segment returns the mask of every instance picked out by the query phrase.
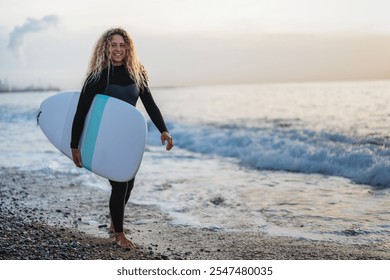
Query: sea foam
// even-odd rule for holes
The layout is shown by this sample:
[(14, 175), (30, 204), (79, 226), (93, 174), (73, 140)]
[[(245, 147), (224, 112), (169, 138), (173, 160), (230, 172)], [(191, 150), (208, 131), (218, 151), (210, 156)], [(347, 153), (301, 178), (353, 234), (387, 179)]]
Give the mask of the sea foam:
[[(176, 123), (171, 123), (171, 132), (174, 137), (176, 146), (190, 151), (213, 156), (230, 157), (237, 159), (240, 164), (248, 168), (253, 168), (261, 170), (286, 171), (308, 174), (313, 173), (347, 178), (358, 184), (365, 184), (377, 187), (390, 187), (390, 166), (389, 149), (384, 141), (372, 141), (365, 139), (359, 139), (336, 133), (310, 130), (298, 128), (263, 127), (240, 127), (236, 125), (192, 125)], [(149, 144), (157, 145), (158, 135), (150, 135)], [(157, 132), (151, 130), (152, 134)]]

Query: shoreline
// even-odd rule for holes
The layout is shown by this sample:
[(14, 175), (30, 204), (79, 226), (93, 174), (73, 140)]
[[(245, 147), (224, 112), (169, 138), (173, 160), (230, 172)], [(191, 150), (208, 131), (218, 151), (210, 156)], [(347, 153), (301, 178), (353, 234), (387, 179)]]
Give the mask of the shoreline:
[(376, 243), (365, 245), (343, 244), (325, 241), (315, 241), (286, 237), (271, 236), (263, 233), (214, 231), (209, 229), (195, 228), (171, 225), (170, 218), (153, 207), (129, 203), (126, 208), (125, 221), (125, 229), (129, 237), (140, 247), (136, 250), (125, 250), (111, 243), (107, 232), (108, 220), (108, 204), (109, 192), (75, 185), (66, 174), (48, 174), (37, 171), (23, 171), (16, 169), (2, 167), (0, 171), (0, 193), (1, 197), (0, 216), (0, 259), (5, 260), (34, 259), (51, 259), (55, 260), (74, 259), (109, 259), (160, 260), (164, 259), (177, 260), (296, 260), (355, 260), (359, 259), (384, 260), (390, 259), (390, 244)]

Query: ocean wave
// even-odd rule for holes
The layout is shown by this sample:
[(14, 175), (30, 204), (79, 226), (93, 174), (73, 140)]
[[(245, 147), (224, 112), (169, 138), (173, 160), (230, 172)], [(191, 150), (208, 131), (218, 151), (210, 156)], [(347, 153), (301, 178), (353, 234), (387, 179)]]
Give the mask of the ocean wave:
[(0, 106), (0, 122), (6, 123), (10, 123), (31, 122), (36, 122), (36, 117), (38, 113), (39, 110), (37, 109), (26, 108), (25, 110), (21, 110), (20, 108), (14, 107)]
[[(239, 163), (245, 167), (266, 170), (295, 172), (308, 174), (313, 173), (347, 178), (358, 184), (364, 184), (387, 189), (390, 185), (390, 151), (385, 139), (371, 138), (360, 139), (338, 133), (311, 130), (299, 128), (274, 126), (270, 127), (242, 127), (234, 125), (203, 125), (170, 123), (171, 132), (174, 137), (176, 146), (194, 152), (238, 159)], [(151, 129), (148, 144), (153, 145), (161, 145), (155, 129)]]

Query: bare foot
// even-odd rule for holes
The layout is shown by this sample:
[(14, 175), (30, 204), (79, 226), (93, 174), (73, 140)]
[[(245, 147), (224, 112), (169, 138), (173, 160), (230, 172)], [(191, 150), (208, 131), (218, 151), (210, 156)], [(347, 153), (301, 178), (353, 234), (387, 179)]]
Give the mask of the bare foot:
[(110, 232), (114, 233), (115, 231), (113, 223), (111, 216), (111, 213), (109, 213), (110, 220), (110, 224), (109, 231)]
[(112, 241), (118, 245), (124, 248), (137, 248), (137, 247), (131, 240), (127, 239), (127, 238), (123, 232), (119, 232), (121, 233), (115, 233), (114, 240)]
[(108, 229), (108, 234), (110, 238), (114, 238), (115, 232), (114, 226), (112, 221), (111, 214), (111, 213), (109, 214), (110, 218), (110, 225)]
[(114, 227), (111, 225), (108, 229), (108, 233), (110, 237), (114, 237), (115, 231)]

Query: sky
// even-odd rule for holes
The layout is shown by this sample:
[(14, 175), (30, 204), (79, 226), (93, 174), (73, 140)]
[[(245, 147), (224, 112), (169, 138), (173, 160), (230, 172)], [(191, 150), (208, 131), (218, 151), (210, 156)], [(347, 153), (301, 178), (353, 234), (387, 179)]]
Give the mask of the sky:
[(125, 28), (134, 40), (138, 55), (148, 71), (152, 86), (187, 86), (213, 84), (294, 82), (348, 80), (390, 79), (390, 1), (386, 0), (170, 0), (163, 1), (149, 0), (138, 1), (132, 0), (67, 0), (0, 0), (0, 81), (16, 86), (58, 86), (64, 89), (79, 89), (82, 84), (93, 47), (97, 39), (106, 29), (119, 26)]

